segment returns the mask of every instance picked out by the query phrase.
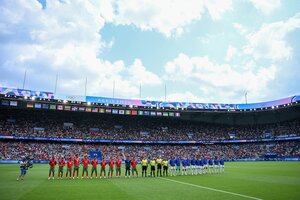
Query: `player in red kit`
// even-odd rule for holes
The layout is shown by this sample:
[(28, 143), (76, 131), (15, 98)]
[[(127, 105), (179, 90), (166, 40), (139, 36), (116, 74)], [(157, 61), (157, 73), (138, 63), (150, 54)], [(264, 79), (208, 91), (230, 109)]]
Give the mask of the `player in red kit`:
[(80, 159), (78, 156), (79, 155), (76, 155), (73, 161), (74, 163), (73, 176), (73, 180), (75, 176), (75, 171), (76, 173), (76, 177), (79, 178), (78, 175), (79, 173)]
[(70, 178), (72, 177), (72, 172), (73, 162), (70, 156), (67, 162), (67, 168), (66, 177), (68, 177), (68, 173)]
[(136, 172), (136, 176), (138, 177), (137, 165), (137, 161), (133, 158), (131, 161), (132, 171), (132, 176), (134, 176), (134, 172)]
[(122, 160), (121, 159), (117, 159), (115, 163), (116, 165), (116, 177), (120, 177), (121, 175), (121, 170)]
[(66, 164), (63, 156), (62, 155), (61, 160), (60, 158), (58, 165), (59, 163), (58, 177), (58, 179), (62, 179), (63, 175), (63, 169), (65, 165)]
[(109, 167), (108, 177), (112, 178), (114, 165), (114, 160), (112, 159), (110, 159), (108, 163)]
[(86, 172), (86, 178), (88, 178), (88, 166), (90, 162), (90, 160), (86, 157), (88, 156), (85, 156), (82, 162), (83, 166), (82, 177), (80, 178), (84, 178), (84, 172)]
[(106, 161), (103, 159), (105, 158), (103, 158), (100, 164), (101, 165), (100, 178), (102, 178), (102, 171), (104, 174), (104, 178), (106, 178)]
[(96, 155), (93, 160), (91, 161), (92, 167), (91, 176), (91, 180), (94, 172), (95, 172), (96, 178), (98, 178), (97, 175), (97, 169), (98, 161), (96, 157)]
[(52, 171), (52, 179), (54, 179), (54, 175), (55, 169), (56, 161), (53, 155), (52, 157), (49, 161), (50, 169), (49, 170), (48, 181), (50, 179), (51, 173)]

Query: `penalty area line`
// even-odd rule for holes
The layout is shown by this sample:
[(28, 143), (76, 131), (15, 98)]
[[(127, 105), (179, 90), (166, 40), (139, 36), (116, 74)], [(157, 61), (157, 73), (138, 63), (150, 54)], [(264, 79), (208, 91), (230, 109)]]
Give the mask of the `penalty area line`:
[(181, 184), (195, 187), (199, 188), (213, 191), (218, 192), (224, 193), (228, 194), (242, 197), (250, 199), (261, 200), (263, 199), (259, 198), (258, 198), (250, 196), (237, 193), (231, 192), (230, 192), (223, 190), (207, 187), (199, 185), (197, 185), (189, 183), (178, 181), (166, 178), (158, 177), (161, 179), (177, 183)]

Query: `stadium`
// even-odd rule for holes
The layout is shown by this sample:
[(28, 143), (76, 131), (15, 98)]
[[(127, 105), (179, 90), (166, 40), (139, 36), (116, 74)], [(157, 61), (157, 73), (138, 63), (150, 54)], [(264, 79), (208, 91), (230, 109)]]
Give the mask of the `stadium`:
[[(248, 163), (258, 176), (263, 176), (262, 172), (281, 169), (285, 162), (289, 170), (297, 170), (300, 157), (300, 111), (299, 96), (292, 97), (274, 101), (246, 105), (208, 104), (204, 107), (199, 108), (199, 104), (179, 102), (152, 102), (152, 105), (145, 105), (131, 104), (130, 100), (110, 99), (98, 97), (96, 102), (79, 102), (55, 99), (53, 93), (7, 88), (1, 88), (1, 163), (18, 163), (22, 156), (29, 157), (33, 163), (48, 163), (53, 156), (58, 160), (62, 155), (65, 159), (77, 155), (81, 158), (88, 156), (92, 158), (96, 154), (98, 160), (123, 159), (135, 159), (139, 162), (145, 158), (151, 160), (161, 158), (168, 161), (176, 158), (181, 160), (206, 159), (224, 159), (226, 163), (225, 173), (221, 173), (221, 168), (203, 170), (191, 168), (183, 172), (183, 165), (180, 164), (181, 170), (172, 174), (161, 176), (157, 173), (158, 178), (163, 178), (162, 183), (150, 182), (145, 184), (164, 184), (166, 177), (175, 177), (167, 180), (179, 184), (189, 184), (196, 187), (198, 186), (193, 184), (198, 178), (202, 188), (202, 177), (214, 176), (215, 181), (219, 181), (217, 176), (233, 176), (236, 170), (244, 170)], [(260, 199), (273, 198), (264, 194), (255, 195), (255, 191), (250, 192), (246, 195), (242, 192), (233, 192), (209, 187), (208, 190), (219, 191), (213, 198), (240, 198)], [(36, 169), (45, 171), (35, 177), (39, 180), (47, 180), (46, 166), (41, 164), (28, 171), (34, 174)], [(295, 198), (298, 184), (296, 184), (294, 193), (289, 194), (291, 199)], [(286, 161), (279, 165), (279, 169), (273, 168), (278, 164), (273, 161)], [(248, 161), (269, 161), (264, 164)], [(65, 182), (60, 184), (68, 184), (68, 178), (63, 175)], [(192, 178), (186, 182), (182, 182), (182, 178)], [(139, 175), (141, 178), (141, 167), (138, 166)], [(125, 178), (124, 173), (122, 169), (120, 177)], [(125, 104), (115, 104), (115, 102), (128, 102)], [(51, 188), (53, 183), (47, 183), (47, 187)], [(276, 198), (284, 197), (281, 192)], [(111, 179), (119, 177), (113, 174)], [(222, 177), (221, 181), (226, 181), (226, 177)], [(244, 189), (242, 183), (240, 190)], [(34, 192), (33, 197), (38, 198)], [(271, 189), (275, 184), (270, 184)], [(244, 105), (248, 109), (242, 109)], [(252, 184), (258, 184), (256, 180)], [(97, 103), (102, 101), (107, 103)], [(198, 195), (196, 191), (193, 195)]]
[(300, 199), (300, 78), (299, 63), (300, 5), (297, 0), (285, 1), (278, 0), (214, 1), (165, 1), (64, 0), (0, 1), (0, 200), (23, 199), (117, 199), (149, 200), (160, 199), (167, 200), (192, 199), (252, 199), (256, 200), (279, 199)]

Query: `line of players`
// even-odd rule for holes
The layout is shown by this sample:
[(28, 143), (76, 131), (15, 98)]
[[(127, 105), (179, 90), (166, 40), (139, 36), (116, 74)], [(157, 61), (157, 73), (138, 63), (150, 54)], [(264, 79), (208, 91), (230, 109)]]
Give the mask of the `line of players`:
[[(170, 176), (183, 175), (193, 175), (211, 173), (224, 173), (224, 163), (225, 163), (223, 159), (217, 160), (219, 159), (182, 159), (184, 160), (176, 159), (164, 160), (160, 158), (156, 159), (150, 159), (142, 158), (141, 162), (142, 170), (142, 177), (168, 176), (169, 171), (170, 169)], [(64, 177), (68, 178), (79, 179), (79, 170), (81, 163), (83, 167), (82, 171), (81, 178), (98, 178), (98, 172), (97, 167), (99, 163), (101, 167), (100, 172), (100, 178), (104, 177), (113, 178), (114, 169), (116, 171), (115, 176), (117, 177), (121, 177), (122, 160), (118, 158), (115, 160), (111, 159), (107, 161), (103, 158), (100, 164), (95, 156), (91, 161), (86, 155), (83, 159), (80, 159), (77, 154), (73, 159), (70, 155), (65, 161), (64, 157), (59, 158), (57, 163), (56, 158), (52, 157), (49, 161), (50, 168), (49, 170), (48, 179), (54, 179), (55, 175), (55, 167), (58, 163), (58, 179), (63, 179), (64, 173), (64, 168), (67, 164), (67, 170)], [(133, 158), (131, 160), (128, 156), (125, 161), (125, 178), (130, 177), (130, 175), (138, 177), (138, 172), (137, 167), (138, 161)], [(91, 173), (89, 177), (88, 167), (90, 163), (92, 166)], [(108, 172), (106, 174), (106, 165), (109, 165)], [(150, 173), (147, 171), (150, 164)]]

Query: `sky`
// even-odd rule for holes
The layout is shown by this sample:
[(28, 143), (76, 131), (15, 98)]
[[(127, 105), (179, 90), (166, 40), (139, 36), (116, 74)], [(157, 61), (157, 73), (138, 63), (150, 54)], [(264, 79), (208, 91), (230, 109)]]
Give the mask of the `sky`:
[(249, 103), (268, 101), (300, 94), (300, 5), (299, 0), (151, 0), (20, 0), (14, 1), (2, 0), (0, 4), (0, 86), (4, 87), (23, 88), (24, 75), (26, 70), (25, 89), (54, 92), (58, 95), (85, 95), (121, 98), (212, 103), (245, 103), (245, 93)]

